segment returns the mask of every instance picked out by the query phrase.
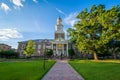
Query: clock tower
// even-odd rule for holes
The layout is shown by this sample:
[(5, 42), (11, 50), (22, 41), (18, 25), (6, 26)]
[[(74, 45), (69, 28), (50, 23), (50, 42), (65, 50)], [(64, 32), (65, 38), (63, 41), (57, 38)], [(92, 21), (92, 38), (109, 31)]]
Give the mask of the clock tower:
[(62, 19), (59, 17), (58, 16), (56, 27), (55, 25), (56, 31), (55, 29), (55, 33), (54, 37), (55, 35), (54, 39), (58, 41), (62, 41), (65, 40), (65, 35), (63, 30)]
[(63, 29), (62, 19), (59, 17), (57, 19), (57, 24), (56, 22), (55, 28), (54, 39), (52, 43), (52, 47), (54, 55), (55, 56), (60, 56), (61, 58), (67, 56), (68, 56), (68, 40), (65, 40), (65, 33)]

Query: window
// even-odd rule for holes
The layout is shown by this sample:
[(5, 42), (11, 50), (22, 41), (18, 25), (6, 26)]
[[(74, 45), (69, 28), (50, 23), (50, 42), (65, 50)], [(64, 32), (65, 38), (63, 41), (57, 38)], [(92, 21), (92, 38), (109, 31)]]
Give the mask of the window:
[(54, 50), (56, 47), (56, 45), (54, 43), (53, 46)]
[(41, 49), (41, 45), (38, 45), (38, 49)]
[(40, 50), (38, 50), (39, 55), (40, 54)]
[(34, 50), (36, 47), (36, 45), (33, 45)]
[(23, 45), (22, 43), (22, 49), (26, 48), (25, 47), (24, 43)]

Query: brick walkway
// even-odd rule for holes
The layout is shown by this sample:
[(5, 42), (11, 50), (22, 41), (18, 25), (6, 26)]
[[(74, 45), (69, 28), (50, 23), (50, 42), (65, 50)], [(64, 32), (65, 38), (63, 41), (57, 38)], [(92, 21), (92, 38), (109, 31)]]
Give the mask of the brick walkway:
[(50, 70), (43, 78), (42, 80), (84, 80), (72, 67), (68, 64), (66, 60), (57, 60), (57, 62), (55, 64)]

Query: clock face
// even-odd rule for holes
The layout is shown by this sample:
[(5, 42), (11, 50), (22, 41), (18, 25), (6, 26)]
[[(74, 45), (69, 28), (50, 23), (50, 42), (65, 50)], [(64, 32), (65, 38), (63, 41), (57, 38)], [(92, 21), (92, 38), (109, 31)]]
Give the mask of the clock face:
[(62, 30), (62, 26), (59, 26), (58, 29), (59, 30), (61, 31)]

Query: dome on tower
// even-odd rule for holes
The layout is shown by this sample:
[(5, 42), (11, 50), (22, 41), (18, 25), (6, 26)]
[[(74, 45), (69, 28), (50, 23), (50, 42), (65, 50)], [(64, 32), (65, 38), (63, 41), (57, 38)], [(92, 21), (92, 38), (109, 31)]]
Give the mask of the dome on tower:
[(62, 21), (61, 17), (59, 16), (57, 20), (58, 21)]
[(57, 18), (57, 24), (61, 24), (62, 20), (60, 16)]

